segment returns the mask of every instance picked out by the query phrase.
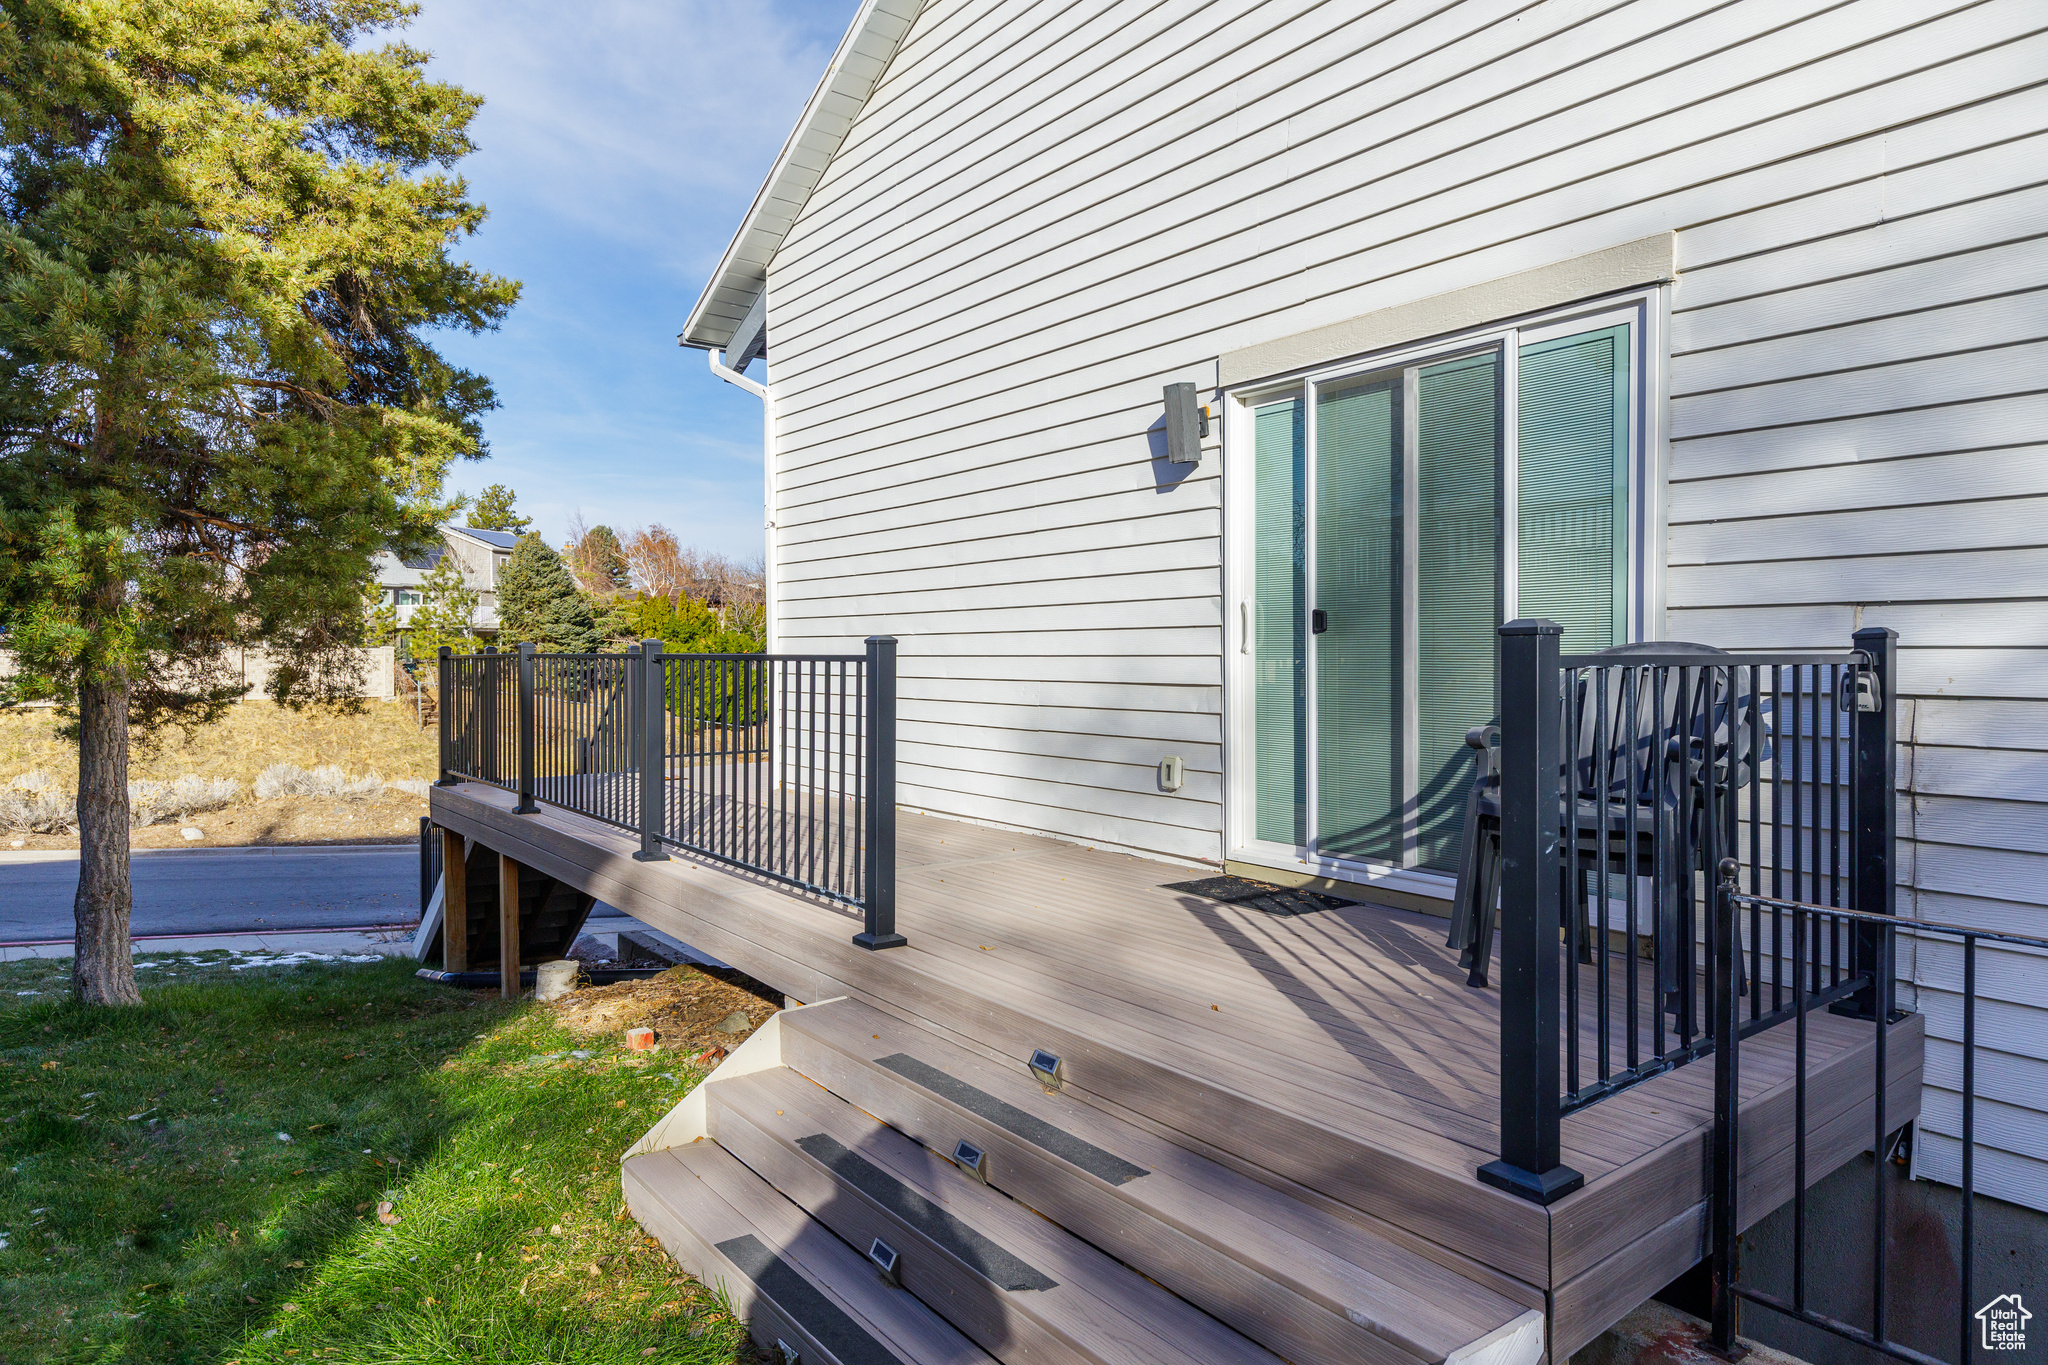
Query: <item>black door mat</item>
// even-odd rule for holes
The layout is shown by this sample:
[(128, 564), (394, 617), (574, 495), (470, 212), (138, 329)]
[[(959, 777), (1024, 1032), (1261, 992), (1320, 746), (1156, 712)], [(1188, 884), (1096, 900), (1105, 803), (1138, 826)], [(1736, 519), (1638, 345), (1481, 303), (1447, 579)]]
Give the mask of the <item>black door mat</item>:
[(1353, 903), (1346, 899), (1306, 889), (1288, 888), (1230, 875), (1224, 875), (1189, 881), (1166, 884), (1162, 888), (1278, 916), (1295, 916), (1313, 913)]

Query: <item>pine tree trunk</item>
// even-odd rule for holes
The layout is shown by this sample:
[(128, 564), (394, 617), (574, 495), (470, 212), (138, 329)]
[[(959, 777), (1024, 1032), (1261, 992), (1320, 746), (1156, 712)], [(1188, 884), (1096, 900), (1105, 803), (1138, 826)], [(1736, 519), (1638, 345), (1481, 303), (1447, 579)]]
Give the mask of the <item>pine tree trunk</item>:
[(83, 1003), (113, 1005), (140, 1004), (131, 953), (130, 816), (128, 798), (128, 689), (124, 678), (115, 684), (81, 682), (78, 698), (80, 723), (77, 809), (80, 837), (79, 882), (74, 906), (76, 938), (72, 979), (75, 997)]

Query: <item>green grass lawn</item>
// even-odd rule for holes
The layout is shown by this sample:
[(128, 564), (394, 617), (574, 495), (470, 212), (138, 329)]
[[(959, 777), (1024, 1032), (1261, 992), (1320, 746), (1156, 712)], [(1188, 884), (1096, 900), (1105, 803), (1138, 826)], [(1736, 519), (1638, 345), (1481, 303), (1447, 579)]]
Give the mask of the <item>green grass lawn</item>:
[[(620, 1200), (617, 1158), (695, 1079), (672, 1059), (629, 1055), (609, 1041), (578, 1040), (552, 1025), (545, 1009), (418, 982), (408, 961), (232, 969), (220, 953), (204, 959), (145, 958), (143, 1007), (93, 1011), (67, 1003), (64, 961), (0, 965), (0, 1365), (67, 1362), (690, 1362), (695, 1365), (753, 1358), (743, 1330), (630, 1221)], [(579, 1047), (592, 1056), (543, 1059)]]

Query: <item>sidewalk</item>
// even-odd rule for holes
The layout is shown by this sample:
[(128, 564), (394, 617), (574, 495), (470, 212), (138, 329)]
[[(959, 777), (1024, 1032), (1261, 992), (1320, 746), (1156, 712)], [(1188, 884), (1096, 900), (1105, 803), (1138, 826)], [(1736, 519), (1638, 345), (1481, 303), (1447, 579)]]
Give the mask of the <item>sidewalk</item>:
[[(339, 929), (149, 936), (131, 940), (134, 953), (199, 952), (224, 949), (239, 952), (409, 955), (411, 927), (368, 926)], [(74, 955), (74, 940), (66, 939), (0, 944), (0, 963), (33, 958), (68, 958)]]

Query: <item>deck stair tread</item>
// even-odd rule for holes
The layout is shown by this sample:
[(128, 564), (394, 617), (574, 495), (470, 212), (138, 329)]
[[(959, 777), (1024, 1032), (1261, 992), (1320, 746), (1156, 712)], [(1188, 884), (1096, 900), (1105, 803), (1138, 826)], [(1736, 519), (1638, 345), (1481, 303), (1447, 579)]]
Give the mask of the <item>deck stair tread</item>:
[(757, 1341), (772, 1352), (779, 1340), (797, 1348), (803, 1365), (994, 1365), (993, 1359), (906, 1291), (886, 1285), (867, 1260), (792, 1204), (715, 1142), (702, 1141), (635, 1157), (625, 1162), (622, 1177), (631, 1211), (682, 1264), (709, 1286), (724, 1286), (739, 1317), (750, 1322)]
[(850, 998), (783, 1015), (782, 1047), (785, 1064), (944, 1157), (963, 1139), (987, 1154), (986, 1177), (995, 1188), (1088, 1240), (1292, 1361), (1432, 1362), (1445, 1360), (1528, 1315), (1529, 1308), (1404, 1247), (1065, 1094), (1048, 1093), (1019, 1066), (1004, 1068)]
[(898, 1251), (903, 1286), (1002, 1360), (1093, 1365), (1277, 1365), (1276, 1356), (1026, 1207), (965, 1175), (958, 1167), (785, 1066), (707, 1086), (707, 1116), (712, 1138), (856, 1248), (880, 1238)]

